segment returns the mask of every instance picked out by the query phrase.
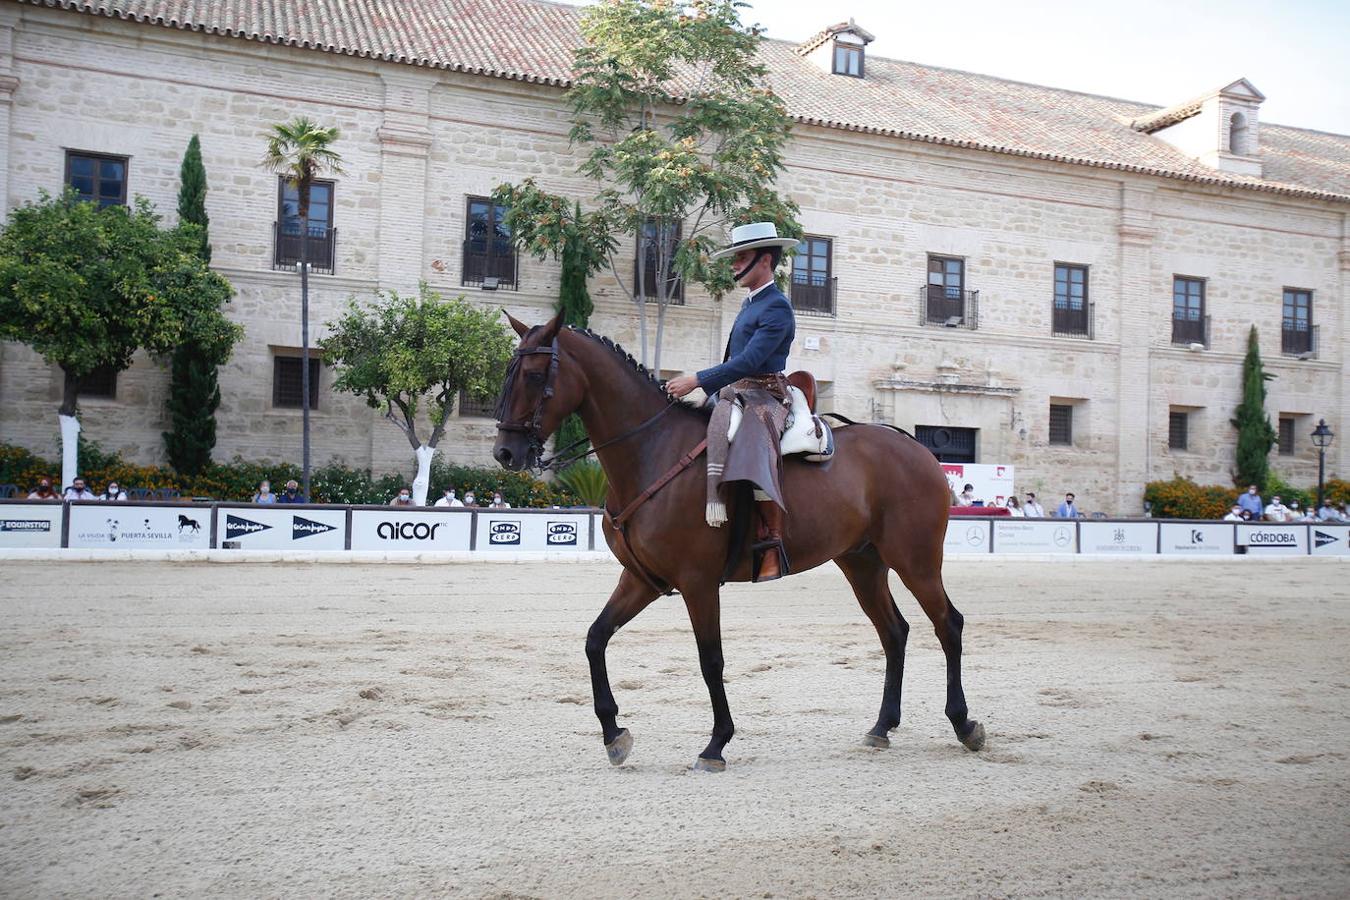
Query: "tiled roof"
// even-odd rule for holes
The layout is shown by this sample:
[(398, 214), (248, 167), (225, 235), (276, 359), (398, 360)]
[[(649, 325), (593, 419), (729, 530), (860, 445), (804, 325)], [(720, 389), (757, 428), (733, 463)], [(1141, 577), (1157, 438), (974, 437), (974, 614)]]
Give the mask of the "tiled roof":
[[(1223, 173), (1200, 164), (1157, 137), (1137, 131), (1130, 123), (1167, 111), (1156, 106), (869, 56), (865, 79), (830, 75), (799, 54), (797, 44), (767, 40), (761, 47), (771, 83), (797, 121), (806, 124), (1249, 189), (1350, 202), (1350, 137), (1261, 123), (1262, 178)], [(20, 0), (30, 4), (240, 38), (566, 87), (569, 83), (573, 48), (580, 43), (578, 8), (539, 0), (50, 0)]]

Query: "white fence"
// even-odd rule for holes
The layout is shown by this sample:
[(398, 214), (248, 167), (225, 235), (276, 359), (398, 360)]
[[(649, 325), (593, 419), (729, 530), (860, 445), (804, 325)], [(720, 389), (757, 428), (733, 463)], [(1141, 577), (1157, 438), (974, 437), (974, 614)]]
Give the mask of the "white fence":
[(1241, 555), (1265, 556), (1284, 555), (1350, 556), (1350, 525), (1314, 523), (1302, 524), (1229, 523), (1204, 520), (1138, 520), (982, 518), (959, 516), (949, 520), (945, 544), (947, 554), (1034, 554), (1147, 556), (1152, 555), (1224, 556)]

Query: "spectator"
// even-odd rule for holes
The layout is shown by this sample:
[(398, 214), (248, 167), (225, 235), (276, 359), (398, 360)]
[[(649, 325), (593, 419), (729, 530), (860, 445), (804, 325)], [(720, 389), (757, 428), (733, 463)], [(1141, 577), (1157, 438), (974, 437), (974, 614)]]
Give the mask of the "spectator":
[(511, 508), (511, 505), (503, 500), (501, 493), (499, 491), (494, 493), (493, 499), (490, 505), (490, 508), (499, 509), (507, 509)]
[(437, 500), (434, 505), (435, 507), (464, 508), (464, 503), (457, 498), (456, 491), (452, 488), (446, 488), (443, 497)]
[(38, 486), (29, 494), (27, 499), (46, 500), (61, 500), (60, 496), (53, 490), (51, 479), (47, 477), (40, 478)]
[(1248, 488), (1246, 492), (1240, 495), (1237, 500), (1237, 504), (1243, 509), (1249, 511), (1253, 517), (1260, 517), (1264, 512), (1263, 500), (1258, 492), (1256, 484), (1251, 484)]
[(1015, 496), (1009, 496), (1006, 501), (1006, 507), (1011, 517), (1025, 517), (1025, 514)]
[(294, 480), (290, 480), (286, 482), (284, 491), (281, 495), (277, 497), (276, 502), (280, 504), (302, 504), (308, 502), (304, 495), (300, 493), (298, 483)]
[(389, 502), (389, 506), (416, 506), (415, 500), (413, 500), (410, 487), (405, 486), (399, 490), (399, 494)]
[(1045, 509), (1038, 503), (1035, 493), (1028, 491), (1026, 494), (1026, 500), (1023, 506), (1024, 515), (1028, 518), (1046, 518)]
[(1327, 522), (1336, 522), (1341, 519), (1336, 510), (1329, 499), (1324, 499), (1321, 506), (1317, 511), (1316, 517), (1318, 521)]
[(1286, 522), (1290, 520), (1290, 511), (1282, 502), (1282, 498), (1278, 495), (1272, 496), (1272, 502), (1264, 509), (1264, 517), (1266, 521), (1275, 522)]
[(1259, 521), (1259, 517), (1252, 514), (1250, 510), (1243, 509), (1241, 515), (1243, 522)]
[(279, 501), (277, 495), (270, 491), (270, 481), (264, 480), (259, 483), (258, 489), (251, 501), (256, 504), (274, 504)]
[(463, 503), (466, 508), (473, 508), (477, 506), (476, 498), (473, 491), (470, 490), (465, 492)]
[(1234, 504), (1228, 514), (1223, 517), (1223, 521), (1245, 521), (1244, 515), (1244, 511), (1241, 506)]
[(956, 505), (960, 507), (969, 507), (974, 505), (973, 488), (973, 484), (965, 484), (962, 492), (957, 496)]
[(1288, 521), (1295, 522), (1314, 522), (1318, 520), (1311, 510), (1304, 510), (1296, 500), (1291, 500), (1289, 507), (1289, 517)]
[(115, 481), (110, 481), (102, 494), (98, 495), (97, 499), (105, 502), (124, 501), (128, 499), (126, 493), (120, 489), (119, 484)]
[(66, 500), (95, 500), (99, 498), (93, 492), (88, 490), (85, 480), (77, 476), (73, 481), (71, 486), (68, 486), (63, 493)]
[(1072, 493), (1066, 493), (1064, 502), (1059, 505), (1056, 515), (1060, 518), (1078, 518), (1082, 515), (1075, 504), (1075, 495)]

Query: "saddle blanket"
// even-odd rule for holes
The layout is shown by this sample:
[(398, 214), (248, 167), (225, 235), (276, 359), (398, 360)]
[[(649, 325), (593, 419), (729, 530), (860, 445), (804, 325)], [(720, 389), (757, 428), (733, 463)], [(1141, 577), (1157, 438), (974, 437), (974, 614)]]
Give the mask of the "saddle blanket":
[[(787, 456), (801, 454), (803, 459), (812, 462), (827, 462), (834, 456), (835, 445), (831, 429), (821, 418), (812, 414), (803, 391), (794, 386), (789, 386), (788, 390), (792, 401), (789, 416), (780, 442), (781, 456)], [(733, 442), (743, 416), (741, 403), (733, 405), (728, 432), (728, 443)]]

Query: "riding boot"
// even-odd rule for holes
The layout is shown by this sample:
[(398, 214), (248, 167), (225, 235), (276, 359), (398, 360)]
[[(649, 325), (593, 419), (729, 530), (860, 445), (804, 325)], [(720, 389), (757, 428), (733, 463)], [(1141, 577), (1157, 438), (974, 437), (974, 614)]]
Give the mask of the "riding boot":
[(753, 579), (755, 583), (773, 580), (790, 573), (782, 537), (783, 510), (772, 500), (756, 501), (759, 522), (757, 535), (758, 539), (753, 548), (752, 556), (756, 566), (756, 571)]

